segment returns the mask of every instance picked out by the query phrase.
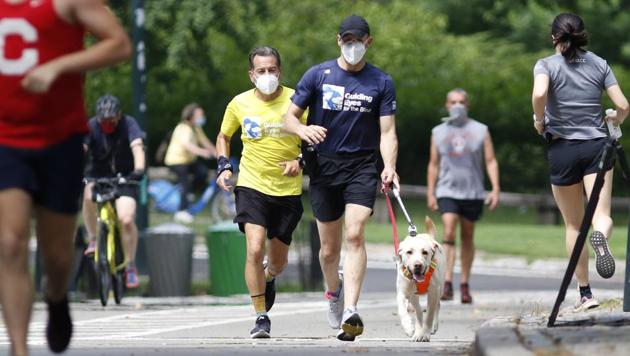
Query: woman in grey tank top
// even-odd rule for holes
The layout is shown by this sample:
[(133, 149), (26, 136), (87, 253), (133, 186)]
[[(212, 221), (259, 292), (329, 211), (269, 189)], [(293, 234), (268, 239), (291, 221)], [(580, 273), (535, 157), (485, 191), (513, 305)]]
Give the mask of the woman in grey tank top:
[[(555, 18), (552, 25), (551, 37), (555, 48), (555, 54), (539, 60), (534, 67), (534, 84), (532, 96), (535, 129), (549, 141), (548, 157), (553, 195), (564, 219), (566, 248), (570, 256), (576, 240), (584, 213), (584, 190), (589, 197), (594, 183), (600, 156), (606, 141), (606, 133), (602, 119), (601, 93), (605, 91), (616, 107), (616, 112), (607, 115), (605, 119), (619, 125), (625, 120), (629, 110), (628, 103), (606, 61), (583, 48), (587, 43), (587, 35), (582, 19), (575, 14), (563, 13)], [(606, 243), (612, 232), (612, 220), (610, 216), (613, 163), (609, 162), (604, 184), (592, 222), (593, 230), (590, 240), (597, 258), (596, 264), (598, 273), (604, 278), (610, 278), (615, 272), (615, 262)], [(583, 249), (575, 272), (581, 296), (575, 306), (576, 311), (596, 308), (599, 304), (590, 291), (588, 276), (588, 253)]]

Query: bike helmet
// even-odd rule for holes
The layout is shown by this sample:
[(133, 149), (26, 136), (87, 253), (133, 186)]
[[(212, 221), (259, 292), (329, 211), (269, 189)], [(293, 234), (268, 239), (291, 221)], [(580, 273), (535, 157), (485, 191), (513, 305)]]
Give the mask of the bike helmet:
[(113, 95), (107, 94), (99, 98), (96, 103), (96, 115), (97, 119), (110, 118), (116, 118), (121, 111), (119, 99)]

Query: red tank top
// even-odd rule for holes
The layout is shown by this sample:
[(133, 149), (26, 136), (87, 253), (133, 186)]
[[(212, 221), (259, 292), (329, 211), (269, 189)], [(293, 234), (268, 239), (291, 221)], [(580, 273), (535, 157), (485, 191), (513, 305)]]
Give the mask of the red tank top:
[(64, 140), (73, 135), (87, 132), (85, 107), (83, 97), (83, 75), (73, 73), (59, 76), (46, 94), (35, 94), (27, 92), (21, 87), (20, 83), (27, 72), (37, 66), (69, 53), (83, 50), (84, 27), (70, 24), (59, 17), (54, 8), (53, 0), (30, 0), (17, 4), (9, 4), (4, 0), (0, 0), (0, 145), (19, 148), (44, 148)]

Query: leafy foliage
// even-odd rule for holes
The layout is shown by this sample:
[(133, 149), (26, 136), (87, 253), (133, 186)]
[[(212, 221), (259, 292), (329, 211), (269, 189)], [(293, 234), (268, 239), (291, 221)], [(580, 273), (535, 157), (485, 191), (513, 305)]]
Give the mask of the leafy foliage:
[[(211, 138), (217, 134), (225, 106), (235, 95), (252, 87), (247, 74), (247, 55), (252, 48), (262, 45), (275, 46), (282, 54), (283, 84), (294, 87), (305, 71), (313, 65), (339, 55), (335, 37), (341, 20), (349, 14), (356, 13), (368, 18), (375, 41), (367, 54), (368, 60), (393, 76), (398, 98), (397, 129), (400, 143), (398, 168), (404, 183), (425, 184), (431, 130), (446, 113), (443, 107), (446, 92), (455, 87), (465, 88), (471, 95), (471, 116), (488, 125), (492, 134), (500, 166), (503, 190), (516, 191), (547, 191), (549, 184), (544, 144), (531, 127), (531, 102), (532, 68), (537, 59), (551, 54), (549, 24), (557, 13), (568, 10), (577, 12), (585, 19), (594, 51), (609, 60), (622, 88), (630, 82), (630, 38), (630, 14), (626, 0), (562, 0), (428, 0), (354, 1), (312, 0), (162, 0), (145, 2), (148, 75), (147, 95), (150, 143), (152, 150), (163, 135), (178, 122), (180, 109), (191, 100), (201, 103), (209, 119), (207, 130)], [(88, 96), (90, 104), (104, 92), (112, 92), (122, 97), (128, 109), (131, 103), (130, 64), (89, 75)], [(124, 24), (129, 22), (128, 1), (117, 0), (109, 2)]]

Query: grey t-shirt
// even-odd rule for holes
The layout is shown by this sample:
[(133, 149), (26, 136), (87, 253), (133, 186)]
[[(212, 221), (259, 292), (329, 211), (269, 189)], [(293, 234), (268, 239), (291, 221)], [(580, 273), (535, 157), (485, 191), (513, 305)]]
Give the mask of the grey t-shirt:
[(580, 53), (574, 61), (567, 62), (561, 54), (557, 54), (538, 60), (534, 68), (534, 75), (543, 74), (547, 75), (550, 80), (545, 113), (547, 120), (544, 134), (570, 139), (585, 140), (607, 136), (603, 127), (601, 99), (602, 92), (618, 82), (606, 61), (591, 52)]
[(484, 178), (483, 167), (483, 146), (487, 131), (487, 126), (475, 120), (469, 118), (464, 125), (458, 126), (445, 122), (432, 129), (433, 138), (438, 150), (439, 158), (439, 174), (435, 194), (437, 198), (468, 199), (484, 199), (486, 194), (483, 182)]

